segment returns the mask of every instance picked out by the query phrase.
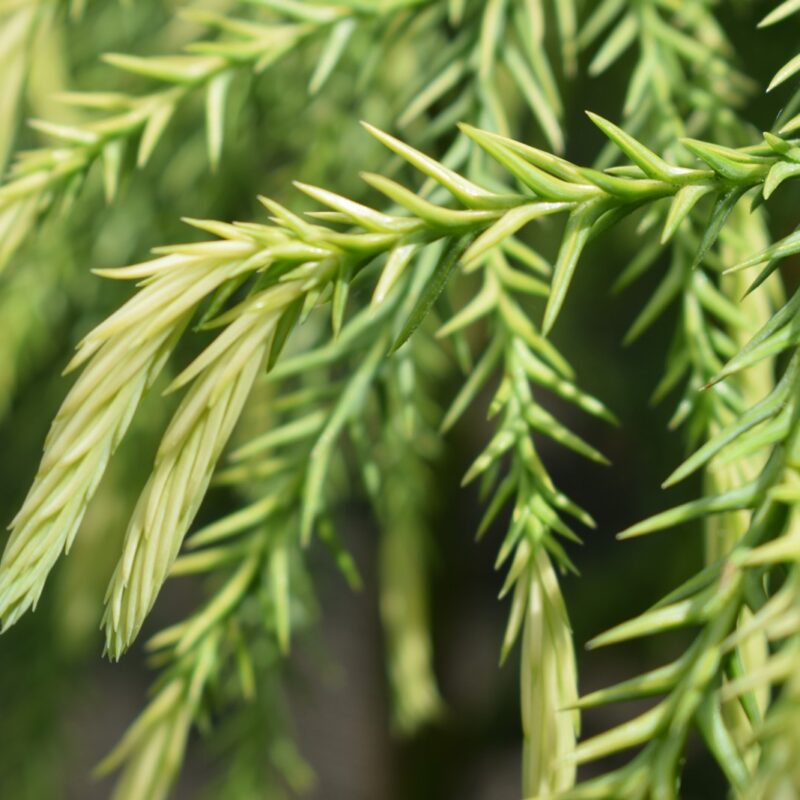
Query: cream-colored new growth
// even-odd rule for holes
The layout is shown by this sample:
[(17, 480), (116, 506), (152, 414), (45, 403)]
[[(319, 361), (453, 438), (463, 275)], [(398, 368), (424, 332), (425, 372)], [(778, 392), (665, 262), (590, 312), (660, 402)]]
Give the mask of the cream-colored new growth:
[(101, 480), (109, 460), (124, 435), (143, 395), (159, 374), (197, 303), (232, 275), (241, 262), (231, 260), (227, 241), (209, 246), (203, 256), (169, 256), (131, 270), (150, 277), (150, 283), (118, 311), (86, 337), (68, 370), (90, 361), (60, 408), (47, 437), (41, 464), (29, 494), (11, 526), (12, 533), (0, 564), (0, 618), (6, 628), (37, 602), (49, 572), (62, 552), (69, 550), (86, 509)]
[(175, 382), (178, 386), (200, 373), (175, 414), (158, 450), (153, 471), (139, 499), (126, 534), (123, 552), (109, 587), (105, 620), (108, 652), (118, 658), (136, 635), (166, 578), (209, 485), (215, 465), (232, 432), (255, 379), (264, 363), (270, 338), (285, 307), (304, 294), (305, 286), (298, 280), (265, 290)]

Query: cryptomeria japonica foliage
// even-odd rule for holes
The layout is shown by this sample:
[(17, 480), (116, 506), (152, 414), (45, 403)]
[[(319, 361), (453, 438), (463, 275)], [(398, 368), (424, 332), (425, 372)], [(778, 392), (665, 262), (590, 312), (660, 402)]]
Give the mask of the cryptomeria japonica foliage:
[[(799, 224), (787, 200), (800, 173), (800, 94), (790, 94), (800, 60), (789, 48), (772, 82), (774, 126), (759, 134), (747, 110), (762, 90), (725, 28), (732, 15), (762, 20), (750, 46), (780, 50), (800, 4), (718, 3), (702, 0), (378, 0), (155, 3), (142, 14), (109, 1), (3, 0), (0, 4), (0, 164), (9, 163), (0, 191), (1, 316), (0, 377), (9, 404), (30, 360), (46, 352), (47, 329), (66, 294), (87, 323), (67, 372), (77, 374), (52, 422), (33, 483), (12, 522), (0, 569), (0, 619), (7, 630), (48, 593), (48, 575), (67, 552), (74, 575), (93, 575), (92, 553), (81, 549), (82, 523), (123, 439), (148, 438), (146, 418), (161, 431), (114, 556), (102, 616), (106, 655), (119, 660), (136, 639), (169, 579), (202, 576), (206, 599), (146, 643), (161, 674), (147, 705), (100, 767), (119, 773), (114, 797), (132, 800), (167, 797), (179, 773), (190, 732), (237, 720), (231, 768), (219, 796), (263, 797), (274, 770), (297, 792), (307, 780), (282, 721), (279, 680), (284, 659), (316, 618), (310, 553), (326, 550), (354, 591), (363, 579), (342, 534), (344, 501), (365, 496), (380, 532), (380, 605), (395, 726), (409, 734), (443, 713), (434, 668), (427, 576), (436, 471), (464, 415), (489, 419), (462, 482), (478, 484), (483, 510), (477, 535), (493, 534), (509, 614), (500, 656), (519, 658), (523, 798), (678, 798), (689, 743), (698, 741), (720, 768), (733, 798), (800, 798), (800, 298), (785, 262), (800, 251), (800, 232), (778, 231), (769, 214)], [(652, 288), (643, 304), (630, 305), (628, 343), (656, 326), (670, 338), (654, 394), (675, 404), (670, 424), (688, 452), (663, 486), (693, 478), (695, 497), (629, 526), (620, 540), (697, 523), (705, 537), (704, 562), (659, 602), (590, 641), (593, 648), (686, 628), (681, 649), (665, 645), (661, 666), (582, 695), (562, 576), (583, 564), (576, 528), (594, 527), (592, 512), (563, 493), (547, 468), (551, 442), (602, 465), (607, 457), (568, 425), (572, 407), (608, 426), (621, 424), (603, 401), (587, 392), (554, 334), (570, 324), (570, 289), (586, 255), (615, 237), (634, 237), (636, 253), (625, 263), (605, 263), (609, 291), (647, 278)], [(167, 214), (179, 218), (196, 181), (209, 188), (205, 207), (215, 209), (214, 192), (260, 194), (261, 215), (250, 222), (185, 218), (198, 235), (138, 260)], [(93, 255), (137, 263), (93, 272), (136, 287), (113, 297), (76, 261), (75, 241), (97, 240)], [(590, 708), (633, 700), (646, 710), (582, 739), (579, 721)], [(588, 111), (594, 131), (573, 112), (581, 86), (617, 86), (613, 120)], [(203, 525), (196, 520), (213, 485), (236, 495), (235, 510)], [(593, 141), (594, 151), (572, 145), (574, 127)], [(87, 37), (117, 50), (87, 56)], [(57, 261), (33, 280), (25, 270)], [(205, 157), (194, 146), (202, 121)]]

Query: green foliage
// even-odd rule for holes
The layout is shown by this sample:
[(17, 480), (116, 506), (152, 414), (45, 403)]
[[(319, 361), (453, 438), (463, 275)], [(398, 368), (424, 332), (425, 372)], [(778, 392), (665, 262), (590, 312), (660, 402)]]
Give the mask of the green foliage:
[[(191, 729), (232, 720), (235, 750), (221, 796), (303, 789), (311, 780), (285, 729), (281, 682), (287, 655), (318, 618), (311, 553), (325, 552), (354, 591), (365, 581), (339, 521), (343, 500), (364, 492), (381, 532), (378, 578), (395, 727), (408, 735), (445, 713), (434, 669), (428, 580), (437, 467), (460, 419), (478, 407), (491, 421), (487, 440), (465, 471), (463, 484), (476, 483), (485, 510), (476, 535), (504, 527), (494, 567), (507, 569), (500, 596), (511, 601), (500, 661), (520, 642), (520, 706), (523, 740), (522, 795), (527, 798), (678, 798), (689, 738), (696, 731), (738, 798), (800, 797), (798, 723), (800, 424), (800, 289), (786, 300), (781, 264), (800, 251), (797, 230), (770, 242), (767, 214), (800, 175), (800, 92), (785, 105), (773, 130), (756, 137), (743, 111), (757, 89), (743, 72), (714, 4), (701, 0), (605, 0), (586, 9), (567, 0), (474, 0), (317, 3), (263, 0), (177, 11), (178, 55), (104, 55), (121, 87), (60, 93), (76, 117), (63, 123), (32, 119), (30, 136), (44, 135), (58, 146), (18, 151), (0, 191), (0, 262), (9, 263), (0, 308), (10, 332), (0, 350), (2, 386), (12, 393), (21, 354), (35, 338), (64, 276), (51, 272), (31, 289), (25, 269), (34, 258), (37, 228), (61, 209), (67, 230), (48, 234), (77, 241), (81, 185), (100, 184), (105, 203), (146, 207), (162, 201), (136, 183), (137, 170), (162, 189), (171, 210), (197, 179), (234, 186), (236, 157), (251, 174), (255, 157), (237, 145), (251, 110), (265, 103), (260, 73), (280, 83), (302, 64), (310, 105), (341, 102), (339, 72), (354, 75), (365, 98), (383, 95), (375, 114), (400, 137), (372, 125), (342, 129), (315, 169), (328, 180), (364, 148), (363, 187), (343, 194), (308, 183), (300, 161), (294, 199), (259, 197), (269, 219), (254, 223), (185, 219), (208, 239), (155, 248), (152, 260), (95, 273), (137, 283), (137, 291), (83, 335), (67, 371), (81, 370), (54, 418), (33, 485), (14, 519), (0, 566), (0, 619), (7, 630), (40, 601), (50, 573), (71, 547), (125, 436), (146, 439), (141, 417), (171, 414), (118, 548), (102, 620), (108, 656), (115, 661), (132, 647), (170, 577), (199, 576), (207, 587), (206, 600), (146, 643), (161, 671), (152, 699), (100, 768), (120, 771), (115, 798), (166, 798), (179, 774)], [(569, 425), (572, 409), (614, 426), (619, 420), (587, 390), (552, 335), (568, 325), (573, 286), (585, 252), (633, 228), (637, 251), (615, 280), (615, 292), (653, 274), (658, 280), (625, 337), (630, 344), (657, 324), (673, 329), (655, 400), (681, 390), (669, 427), (682, 428), (689, 455), (664, 482), (665, 489), (699, 474), (698, 496), (626, 528), (625, 540), (702, 521), (706, 563), (663, 600), (589, 642), (595, 648), (688, 628), (695, 636), (668, 664), (580, 697), (573, 637), (557, 574), (578, 571), (569, 547), (595, 519), (560, 489), (547, 467), (551, 442), (603, 466), (608, 458)], [(32, 43), (56, 26), (81, 26), (95, 11), (42, 2), (0, 4), (0, 57), (5, 83), (0, 165), (15, 138), (32, 62)], [(627, 66), (619, 124), (588, 112), (605, 145), (592, 166), (567, 160), (564, 91), (584, 63), (595, 78)], [(179, 159), (182, 141), (203, 117), (208, 170), (169, 180), (151, 168), (161, 149)], [(653, 699), (648, 711), (579, 741), (582, 711), (616, 702)], [(237, 509), (194, 529), (211, 486), (236, 493)], [(583, 777), (577, 766), (633, 749), (635, 756)], [(762, 20), (762, 28), (792, 19), (800, 4), (787, 0)], [(127, 219), (124, 255), (142, 250), (147, 237)], [(769, 88), (777, 89), (800, 70), (798, 56), (779, 69)], [(535, 243), (545, 227), (559, 232), (552, 255)], [(219, 217), (231, 219), (250, 209), (222, 203)], [(393, 75), (390, 56), (411, 67), (410, 77)], [(72, 269), (66, 282), (83, 287), (87, 279)], [(266, 103), (267, 126), (282, 112)]]

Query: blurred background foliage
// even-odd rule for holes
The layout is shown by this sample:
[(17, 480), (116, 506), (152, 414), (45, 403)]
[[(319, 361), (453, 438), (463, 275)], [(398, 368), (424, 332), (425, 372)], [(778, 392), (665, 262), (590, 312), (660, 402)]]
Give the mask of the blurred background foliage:
[[(420, 547), (430, 570), (400, 565), (430, 585), (418, 613), (430, 617), (438, 690), (417, 699), (435, 718), (411, 735), (393, 698), (379, 616), (391, 588), (379, 583), (381, 559), (402, 563), (404, 548), (382, 552), (369, 502), (355, 498), (340, 508), (343, 529), (365, 584), (359, 595), (351, 592), (326, 557), (311, 554), (317, 622), (282, 667), (274, 704), (255, 703), (246, 714), (218, 721), (214, 737), (195, 733), (175, 797), (258, 797), (298, 790), (327, 800), (369, 798), (492, 798), (517, 796), (519, 748), (518, 667), (513, 660), (496, 669), (507, 609), (495, 600), (503, 578), (493, 570), (495, 530), (477, 545), (473, 540), (481, 510), (475, 491), (458, 486), (465, 467), (486, 437), (486, 421), (475, 409), (459, 422), (420, 491), (422, 498), (387, 498), (388, 503), (414, 503), (430, 532)], [(151, 247), (191, 237), (179, 218), (258, 219), (257, 193), (302, 209), (293, 179), (327, 187), (357, 200), (371, 197), (358, 172), (388, 170), (385, 152), (358, 127), (359, 118), (393, 131), (419, 76), (456, 33), (443, 19), (404, 33), (386, 32), (392, 45), (379, 50), (369, 28), (354, 35), (323, 92), (311, 96), (307, 88), (323, 43), (313, 38), (259, 76), (240, 69), (231, 84), (221, 164), (215, 172), (207, 165), (202, 96), (182, 103), (145, 168), (124, 172), (118, 202), (107, 204), (98, 166), (41, 219), (0, 277), (0, 441), (0, 505), (7, 520), (19, 506), (39, 460), (38, 447), (69, 381), (59, 375), (78, 339), (130, 294), (130, 287), (94, 277), (90, 269), (141, 261)], [(614, 466), (605, 469), (544, 443), (542, 452), (558, 486), (597, 516), (598, 527), (572, 555), (582, 574), (563, 583), (578, 644), (650, 604), (694, 571), (702, 561), (702, 540), (692, 531), (620, 544), (613, 534), (667, 503), (658, 485), (684, 454), (682, 439), (667, 430), (671, 402), (651, 404), (675, 322), (673, 309), (632, 347), (622, 347), (624, 334), (658, 282), (651, 271), (622, 298), (608, 289), (640, 245), (632, 229), (623, 226), (587, 252), (554, 340), (576, 367), (585, 390), (603, 400), (623, 421), (617, 430), (586, 419), (556, 402), (559, 417), (610, 457)], [(36, 613), (26, 617), (0, 640), (0, 797), (37, 800), (107, 797), (111, 782), (91, 779), (91, 771), (142, 706), (151, 676), (140, 644), (116, 666), (99, 659), (102, 598), (135, 496), (146, 478), (167, 410), (162, 402), (148, 402), (103, 483), (72, 552), (60, 563)], [(113, 69), (98, 57), (104, 52), (171, 54), (206, 31), (205, 25), (175, 16), (181, 9), (200, 7), (258, 17), (258, 4), (162, 0), (59, 2), (52, 0), (0, 1), (0, 25), (28, 6), (35, 17), (19, 51), (0, 56), (0, 125), (0, 152), (41, 145), (42, 135), (15, 120), (33, 116), (70, 123), (84, 112), (56, 103), (61, 90), (139, 91), (147, 80)], [(604, 142), (583, 114), (585, 107), (618, 121), (635, 53), (630, 51), (598, 78), (586, 74), (591, 53), (581, 55), (576, 75), (564, 78), (553, 37), (548, 38), (565, 103), (566, 153), (573, 162), (591, 164)], [(718, 17), (756, 88), (741, 114), (757, 131), (771, 126), (777, 106), (761, 92), (794, 44), (796, 27), (753, 33), (769, 4), (742, 0), (717, 4)], [(666, 660), (647, 640), (579, 656), (581, 689), (588, 692)], [(146, 626), (148, 634), (181, 617), (202, 596), (199, 582), (187, 577), (169, 583)], [(724, 785), (708, 756), (690, 756), (683, 797), (721, 797)], [(548, 140), (510, 87), (503, 87), (519, 140), (547, 148)], [(432, 141), (423, 116), (402, 129), (407, 141), (444, 153), (455, 134), (452, 126)], [(216, 519), (238, 507), (239, 499), (223, 488), (212, 491), (199, 523)], [(546, 223), (525, 234), (546, 255), (560, 242), (560, 223)], [(622, 706), (587, 713), (586, 733), (606, 729), (629, 710)], [(263, 718), (283, 719), (302, 756), (284, 739), (263, 741)], [(778, 236), (791, 229), (791, 201), (774, 208), (770, 225)], [(281, 776), (252, 774), (258, 763), (278, 765)], [(672, 493), (674, 503), (697, 492), (691, 482)], [(443, 399), (453, 394), (446, 380), (433, 388)], [(672, 644), (678, 654), (686, 638), (677, 633)]]

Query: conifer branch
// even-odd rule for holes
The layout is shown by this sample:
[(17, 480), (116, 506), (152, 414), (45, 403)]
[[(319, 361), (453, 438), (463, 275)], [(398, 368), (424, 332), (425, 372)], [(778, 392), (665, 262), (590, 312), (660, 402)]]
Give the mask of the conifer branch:
[[(502, 13), (509, 18), (501, 22), (497, 16), (497, 10), (487, 8), (486, 13), (477, 13), (474, 5), (464, 19), (453, 20), (458, 24), (463, 42), (473, 40), (474, 56), (469, 59), (469, 70), (485, 73), (484, 88), (479, 94), (475, 115), (476, 119), (483, 119), (483, 109), (497, 113), (502, 109), (498, 89), (489, 87), (489, 75), (495, 72), (494, 62), (499, 54), (493, 53), (499, 42), (490, 43), (490, 38), (499, 36), (503, 27), (514, 25), (518, 35), (523, 36), (522, 46), (535, 55), (534, 66), (536, 73), (547, 85), (549, 95), (557, 100), (552, 76), (538, 49), (544, 34), (544, 21), (532, 7), (526, 6), (524, 12), (511, 15), (511, 8), (506, 6)], [(408, 713), (402, 713), (403, 727), (412, 728), (436, 712), (438, 702), (428, 654), (420, 661), (423, 650), (429, 650), (429, 635), (417, 617), (412, 630), (412, 618), (404, 615), (402, 628), (390, 625), (386, 628), (390, 635), (394, 631), (398, 648), (389, 650), (399, 658), (390, 662), (390, 674), (395, 676), (399, 699), (408, 703)], [(534, 112), (539, 115), (542, 94), (536, 83), (540, 78), (528, 75), (526, 63), (522, 62), (524, 82), (522, 89)], [(408, 108), (417, 115), (438, 98), (427, 88)], [(415, 597), (404, 597), (411, 607), (416, 608), (424, 601), (421, 584)], [(475, 76), (467, 74), (465, 82), (465, 91), (469, 94)], [(414, 657), (410, 660), (401, 654), (413, 652), (403, 642), (414, 643)], [(407, 123), (414, 120), (410, 113), (405, 113), (400, 121)], [(447, 88), (442, 81), (435, 80), (433, 84), (443, 90)], [(512, 74), (517, 75), (522, 68), (517, 66)], [(529, 39), (531, 32), (536, 38), (536, 42)], [(407, 580), (402, 588), (408, 592)], [(419, 703), (415, 704), (414, 697), (419, 698)], [(382, 286), (381, 293), (388, 287)]]
[[(298, 304), (312, 307), (361, 271), (380, 256), (443, 239), (465, 265), (498, 264), (490, 249), (529, 220), (552, 213), (570, 213), (548, 300), (550, 321), (557, 313), (581, 250), (592, 234), (643, 204), (671, 197), (674, 204), (685, 186), (705, 186), (725, 204), (732, 193), (763, 185), (771, 169), (786, 161), (787, 143), (773, 138), (756, 148), (729, 150), (696, 142), (689, 143), (709, 168), (675, 168), (604, 120), (595, 120), (633, 162), (633, 167), (603, 173), (569, 167), (562, 161), (496, 135), (468, 128), (468, 134), (527, 188), (524, 194), (496, 194), (464, 179), (396, 139), (376, 131), (374, 135), (454, 195), (462, 209), (434, 205), (384, 177), (366, 176), (369, 182), (407, 210), (405, 215), (386, 215), (319, 189), (305, 190), (361, 232), (341, 233), (332, 226), (304, 220), (271, 202), (274, 225), (197, 223), (221, 237), (217, 242), (163, 249), (157, 260), (112, 272), (113, 276), (146, 281), (136, 296), (85, 339), (72, 367), (89, 362), (54, 423), (37, 480), (18, 517), (0, 569), (0, 593), (6, 627), (37, 601), (49, 569), (72, 539), (89, 500), (144, 391), (152, 383), (201, 300), (219, 291), (207, 325), (226, 328), (174, 382), (173, 389), (192, 384), (164, 437), (153, 474), (134, 513), (120, 565), (111, 586), (106, 621), (110, 654), (118, 656), (137, 632), (175, 558), (260, 365), (268, 361), (281, 318), (295, 319)], [(502, 291), (488, 303), (539, 362), (538, 373), (570, 395), (568, 366)], [(483, 472), (499, 454), (514, 446), (519, 417), (506, 410), (504, 425), (471, 472)], [(435, 269), (400, 332), (414, 329), (441, 289), (441, 270), (449, 270), (446, 257)], [(499, 403), (521, 409), (528, 401), (524, 386), (515, 382), (516, 349), (510, 349)], [(582, 515), (546, 482), (534, 459), (527, 479), (550, 505)], [(528, 423), (592, 457), (593, 452), (531, 407)], [(306, 537), (317, 517), (317, 480), (305, 487), (302, 532)], [(501, 283), (538, 292), (541, 286), (494, 265)], [(247, 278), (254, 281), (247, 297), (224, 312), (219, 306)], [(259, 453), (268, 445), (262, 436), (240, 451), (243, 457)], [(398, 270), (391, 258), (382, 269)], [(465, 234), (475, 240), (464, 250)], [(308, 426), (311, 436), (321, 428)]]
[[(268, 200), (272, 225), (197, 222), (219, 240), (164, 249), (155, 261), (117, 271), (115, 276), (144, 280), (138, 294), (84, 340), (72, 366), (87, 364), (54, 423), (36, 481), (19, 515), (0, 569), (0, 602), (5, 627), (36, 603), (48, 572), (73, 539), (83, 513), (136, 408), (193, 318), (203, 330), (223, 329), (169, 388), (189, 388), (165, 435), (151, 476), (136, 508), (111, 587), (106, 620), (109, 653), (117, 658), (135, 636), (170, 571), (232, 566), (231, 592), (221, 591), (205, 611), (166, 636), (179, 662), (184, 653), (201, 660), (185, 674), (195, 675), (201, 661), (215, 657), (219, 633), (266, 557), (276, 642), (285, 650), (290, 639), (286, 566), (298, 548), (326, 523), (325, 480), (337, 439), (359, 413), (388, 352), (402, 347), (441, 303), (442, 293), (455, 275), (481, 270), (481, 290), (463, 310), (445, 317), (442, 336), (455, 337), (473, 323), (490, 324), (490, 342), (445, 421), (448, 427), (494, 373), (502, 378), (491, 408), (498, 417), (497, 431), (466, 477), (486, 475), (485, 486), (495, 491), (489, 519), (513, 499), (514, 511), (500, 561), (511, 560), (507, 590), (515, 589), (505, 651), (523, 630), (523, 724), (531, 742), (546, 729), (547, 740), (527, 747), (526, 782), (528, 793), (588, 797), (602, 785), (620, 797), (633, 796), (652, 780), (672, 786), (689, 724), (695, 719), (736, 786), (743, 774), (716, 726), (728, 664), (724, 648), (744, 610), (761, 611), (749, 593), (749, 550), (778, 537), (784, 514), (773, 492), (789, 480), (793, 403), (792, 366), (766, 402), (711, 439), (677, 476), (685, 477), (736, 440), (740, 459), (765, 438), (740, 438), (765, 420), (773, 451), (763, 472), (743, 485), (674, 510), (632, 530), (631, 535), (717, 512), (749, 511), (753, 514), (745, 537), (702, 580), (664, 606), (603, 638), (603, 642), (686, 624), (701, 624), (699, 640), (659, 684), (668, 697), (645, 718), (573, 748), (575, 702), (571, 637), (551, 562), (570, 563), (555, 534), (572, 537), (560, 511), (588, 523), (591, 519), (553, 486), (534, 448), (532, 433), (543, 434), (597, 461), (603, 457), (556, 421), (533, 397), (531, 383), (542, 385), (603, 418), (609, 413), (575, 387), (570, 367), (520, 308), (518, 295), (548, 296), (545, 329), (555, 324), (583, 249), (596, 235), (637, 210), (656, 208), (672, 232), (698, 202), (710, 203), (712, 213), (704, 234), (690, 251), (682, 241), (680, 272), (693, 288), (687, 297), (736, 327), (739, 317), (693, 266), (713, 256), (725, 222), (748, 191), (770, 195), (778, 182), (790, 178), (797, 143), (769, 134), (761, 145), (734, 149), (687, 139), (685, 146), (703, 165), (672, 164), (605, 119), (594, 121), (632, 163), (602, 171), (584, 168), (496, 134), (465, 126), (463, 131), (517, 184), (518, 192), (489, 190), (378, 130), (374, 135), (440, 187), (417, 195), (385, 176), (366, 175), (366, 181), (403, 211), (384, 213), (315, 187), (299, 187), (327, 210), (302, 218)], [(338, 358), (347, 343), (372, 338), (366, 356), (336, 402), (323, 409), (312, 391), (299, 414), (241, 446), (227, 479), (246, 484), (252, 475), (278, 476), (297, 515), (276, 549), (254, 557), (244, 545), (266, 539), (254, 534), (175, 561), (223, 450), (262, 367), (279, 378)], [(713, 377), (723, 378), (795, 345), (792, 300), (738, 356), (725, 336), (706, 331), (720, 367), (724, 353), (734, 358)], [(569, 218), (549, 287), (533, 274), (543, 263), (512, 238), (523, 226), (557, 213)], [(288, 337), (315, 308), (330, 302), (330, 319), (338, 338), (289, 362), (278, 359)], [(571, 790), (573, 769), (558, 764), (591, 759), (656, 736), (630, 766)], [(168, 712), (160, 736), (174, 742), (176, 759), (204, 692), (177, 684), (176, 717)], [(266, 495), (236, 519), (228, 519), (198, 538), (207, 546), (278, 518)], [(792, 235), (741, 265), (768, 264), (759, 281), (798, 248)], [(375, 289), (375, 307), (348, 318), (350, 285), (368, 280)], [(273, 449), (299, 443), (309, 449), (300, 467)], [(174, 776), (173, 760), (157, 771), (166, 788)], [(734, 412), (743, 408), (723, 390), (715, 390)]]
[(442, 417), (431, 391), (441, 381), (433, 381), (451, 366), (432, 337), (419, 335), (386, 362), (373, 389), (372, 404), (378, 407), (372, 415), (353, 415), (349, 437), (353, 443), (364, 484), (380, 528), (379, 563), (380, 612), (386, 641), (388, 677), (392, 692), (393, 723), (396, 730), (408, 736), (442, 715), (443, 705), (434, 670), (428, 587), (429, 568), (438, 550), (433, 532), (435, 468), (441, 460), (442, 442), (436, 427)]
[[(756, 345), (786, 323), (793, 301), (771, 316), (762, 291), (760, 315), (765, 327), (741, 350), (743, 333), (752, 326), (733, 302), (712, 295), (697, 285), (683, 302), (695, 295), (694, 308), (685, 305), (687, 336), (673, 347), (673, 358), (715, 375), (699, 382), (684, 396), (682, 417), (707, 403), (707, 435), (695, 426), (696, 442), (710, 439), (667, 480), (669, 486), (701, 468), (707, 469), (706, 496), (634, 526), (622, 536), (644, 534), (696, 518), (705, 518), (709, 534), (709, 567), (650, 611), (596, 639), (598, 645), (655, 633), (667, 628), (700, 625), (700, 633), (684, 656), (670, 665), (583, 699), (584, 706), (657, 694), (665, 698), (648, 713), (578, 746), (578, 760), (592, 760), (640, 744), (646, 745), (628, 765), (580, 785), (563, 798), (604, 797), (676, 796), (682, 749), (691, 726), (698, 727), (738, 796), (766, 798), (765, 787), (791, 786), (791, 771), (785, 759), (778, 767), (769, 734), (760, 733), (771, 680), (782, 680), (781, 664), (789, 664), (791, 649), (774, 651), (765, 640), (774, 638), (765, 615), (779, 613), (782, 593), (769, 600), (755, 588), (764, 578), (763, 567), (749, 570), (741, 566), (764, 563), (750, 551), (784, 552), (786, 536), (791, 541), (794, 525), (776, 502), (783, 481), (794, 481), (790, 452), (796, 428), (796, 357), (792, 360), (780, 383), (764, 399), (754, 396), (754, 386), (770, 387), (773, 359), (783, 348), (760, 348)], [(760, 240), (758, 220), (741, 212), (736, 191), (728, 201), (718, 198), (700, 250), (709, 258), (708, 240), (721, 234), (723, 240), (721, 269), (743, 260), (743, 249)], [(734, 152), (716, 147), (714, 155), (696, 142), (688, 146), (717, 171), (732, 179), (746, 179), (745, 169), (714, 160), (715, 154), (725, 159)], [(702, 307), (734, 330), (732, 338), (718, 336), (698, 313)], [(791, 168), (771, 163), (761, 188), (767, 199), (776, 175), (791, 174)], [(771, 261), (751, 285), (748, 294), (774, 274), (778, 261)], [(739, 230), (746, 226), (747, 236), (723, 228), (729, 213), (737, 213)], [(792, 147), (767, 133), (765, 143), (776, 153)], [(793, 252), (786, 244), (763, 245), (763, 253)], [(787, 724), (786, 704), (774, 713)], [(767, 743), (764, 760), (759, 759), (759, 742)], [(727, 278), (721, 284), (735, 291), (738, 285)], [(674, 380), (679, 371), (671, 368), (664, 380)], [(743, 262), (745, 266), (760, 263), (758, 255)], [(703, 273), (692, 272), (693, 285)], [(771, 454), (765, 459), (760, 453), (771, 447)], [(723, 368), (721, 360), (733, 359)], [(773, 291), (772, 302), (781, 297)]]

